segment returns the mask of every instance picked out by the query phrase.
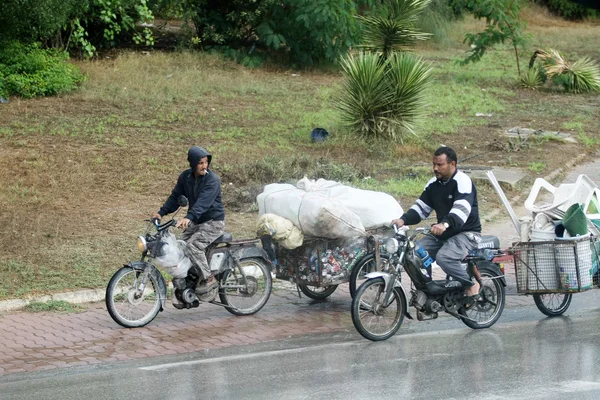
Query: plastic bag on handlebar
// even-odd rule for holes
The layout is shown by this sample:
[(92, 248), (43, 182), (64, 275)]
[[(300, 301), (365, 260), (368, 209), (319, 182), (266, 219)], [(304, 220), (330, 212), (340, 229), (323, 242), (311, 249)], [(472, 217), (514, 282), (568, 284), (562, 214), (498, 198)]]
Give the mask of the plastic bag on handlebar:
[(177, 240), (173, 234), (169, 233), (165, 235), (161, 240), (164, 244), (161, 250), (161, 256), (155, 259), (157, 265), (163, 268), (169, 274), (176, 278), (182, 278), (186, 277), (191, 264), (190, 260), (184, 254), (185, 242)]

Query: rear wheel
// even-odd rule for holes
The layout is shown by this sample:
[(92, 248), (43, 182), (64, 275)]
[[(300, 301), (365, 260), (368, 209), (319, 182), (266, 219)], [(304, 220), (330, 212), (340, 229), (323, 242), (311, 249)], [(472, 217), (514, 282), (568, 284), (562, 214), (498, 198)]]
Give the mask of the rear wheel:
[[(356, 292), (357, 288), (365, 281), (365, 277), (368, 273), (377, 271), (376, 266), (375, 256), (372, 252), (362, 257), (352, 269), (351, 271), (349, 283), (349, 288), (352, 298)], [(389, 262), (390, 256), (386, 254), (380, 255), (381, 269), (384, 270)]]
[(105, 299), (108, 312), (115, 322), (122, 326), (129, 328), (140, 327), (145, 326), (157, 316), (161, 309), (160, 291), (158, 282), (156, 278), (153, 274), (149, 274), (147, 281), (143, 285), (141, 281), (143, 273), (130, 267), (123, 267), (116, 272), (108, 283)]
[(299, 287), (303, 294), (312, 299), (317, 300), (323, 300), (327, 298), (337, 289), (338, 285), (333, 285), (322, 287), (310, 286), (303, 284), (298, 284)]
[(474, 329), (478, 329), (487, 328), (493, 325), (501, 316), (505, 303), (505, 289), (501, 281), (496, 274), (490, 271), (482, 269), (480, 272), (483, 285), (480, 287), (480, 298), (471, 305), (468, 309), (463, 307), (458, 313), (470, 319), (463, 319), (463, 322), (468, 326)]
[(390, 301), (386, 305), (385, 298), (385, 284), (383, 278), (366, 280), (358, 289), (352, 301), (351, 311), (353, 323), (358, 332), (367, 339), (374, 341), (386, 340), (395, 334), (401, 326), (407, 307), (405, 299), (401, 292), (396, 288), (393, 289)]
[(549, 294), (533, 294), (534, 301), (538, 309), (544, 314), (548, 316), (559, 316), (563, 314), (569, 307), (572, 299), (572, 294), (568, 293), (553, 293)]
[(245, 315), (251, 315), (259, 311), (267, 302), (271, 293), (272, 287), (272, 277), (266, 264), (261, 258), (250, 258), (241, 260), (238, 265), (232, 270), (226, 271), (222, 276), (219, 291), (219, 295), (221, 302), (227, 305), (226, 309), (231, 313), (238, 316)]

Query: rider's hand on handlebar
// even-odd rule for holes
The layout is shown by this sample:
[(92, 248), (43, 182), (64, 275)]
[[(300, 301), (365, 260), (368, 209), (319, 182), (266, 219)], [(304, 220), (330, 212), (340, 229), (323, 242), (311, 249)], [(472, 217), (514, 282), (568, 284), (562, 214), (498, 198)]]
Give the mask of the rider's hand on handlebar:
[(398, 228), (404, 226), (404, 221), (401, 219), (396, 219), (392, 220), (392, 225), (394, 225)]
[(176, 223), (176, 227), (181, 229), (184, 230), (186, 229), (191, 221), (187, 218), (182, 218), (184, 219), (180, 220)]
[(151, 220), (155, 225), (158, 225), (161, 219), (162, 218), (160, 214), (156, 213), (152, 215)]

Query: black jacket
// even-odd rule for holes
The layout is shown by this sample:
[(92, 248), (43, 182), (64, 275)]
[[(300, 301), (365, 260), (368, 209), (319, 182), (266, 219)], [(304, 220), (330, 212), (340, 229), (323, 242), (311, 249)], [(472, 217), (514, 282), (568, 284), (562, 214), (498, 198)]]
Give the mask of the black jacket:
[(481, 225), (478, 212), (478, 202), (476, 189), (470, 177), (458, 169), (453, 176), (446, 182), (433, 178), (427, 183), (423, 192), (420, 197), (411, 208), (400, 218), (408, 225), (413, 225), (428, 217), (431, 212), (435, 210), (438, 223), (447, 222), (450, 226), (440, 237), (440, 239), (447, 239), (458, 233), (468, 231), (481, 232)]
[(188, 159), (192, 168), (186, 170), (181, 173), (171, 194), (165, 203), (160, 209), (158, 213), (163, 216), (177, 210), (179, 196), (184, 195), (187, 197), (189, 206), (186, 218), (196, 223), (201, 223), (212, 220), (223, 221), (225, 216), (222, 200), (221, 185), (218, 176), (212, 171), (209, 168), (204, 176), (195, 177), (193, 171), (200, 158), (204, 157), (208, 157), (209, 167), (212, 156), (205, 150), (198, 147), (193, 147), (190, 151)]

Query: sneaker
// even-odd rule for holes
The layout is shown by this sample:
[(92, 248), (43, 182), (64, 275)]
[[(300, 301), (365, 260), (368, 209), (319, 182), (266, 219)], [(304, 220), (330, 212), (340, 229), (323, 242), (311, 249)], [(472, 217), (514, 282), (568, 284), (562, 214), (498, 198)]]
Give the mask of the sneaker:
[(218, 281), (213, 277), (215, 276), (211, 276), (206, 280), (202, 281), (202, 283), (196, 287), (196, 293), (200, 294), (204, 294), (207, 293), (212, 290), (216, 287), (218, 286)]

